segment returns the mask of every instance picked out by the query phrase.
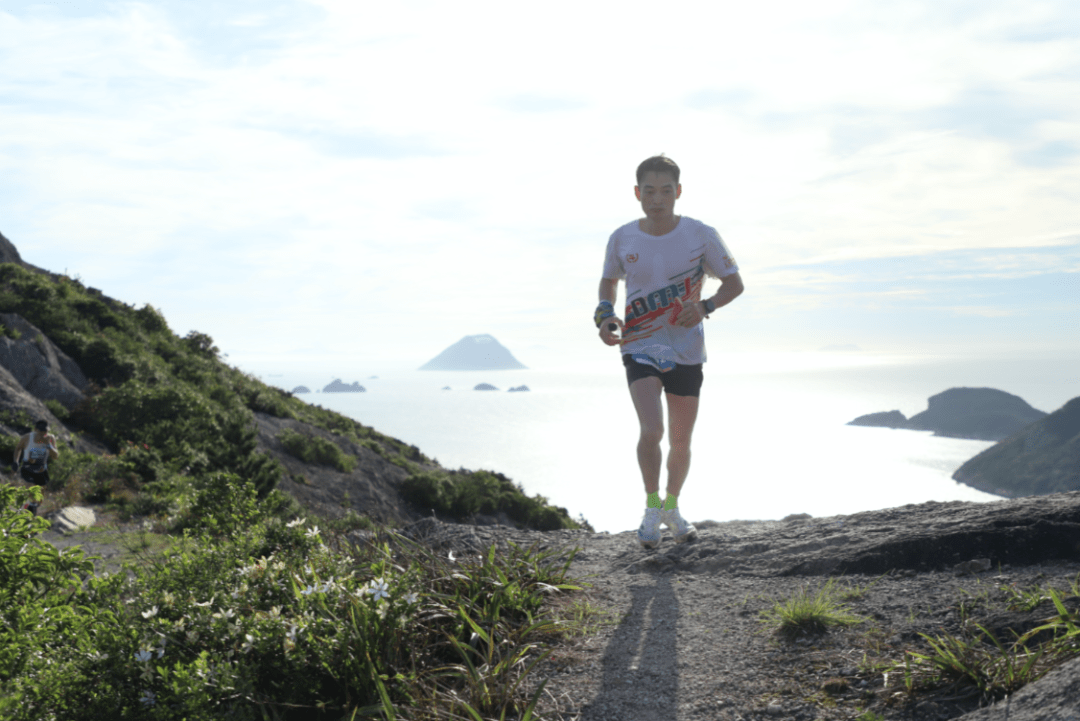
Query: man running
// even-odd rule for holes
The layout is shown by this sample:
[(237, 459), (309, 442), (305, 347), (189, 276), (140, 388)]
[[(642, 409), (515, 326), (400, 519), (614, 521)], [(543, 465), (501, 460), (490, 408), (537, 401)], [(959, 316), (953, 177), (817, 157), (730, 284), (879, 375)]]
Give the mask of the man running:
[[(22, 479), (31, 484), (36, 484), (45, 487), (49, 481), (47, 466), (49, 461), (58, 458), (58, 453), (55, 436), (48, 433), (48, 421), (40, 420), (35, 423), (35, 431), (21, 437), (14, 451), (12, 466), (13, 470), (20, 471)], [(39, 502), (30, 502), (25, 506), (33, 515), (37, 514)]]
[[(662, 155), (649, 158), (638, 166), (635, 193), (646, 216), (618, 228), (609, 238), (595, 317), (602, 341), (609, 345), (620, 345), (630, 392), (641, 428), (636, 452), (647, 495), (646, 511), (636, 537), (644, 548), (659, 546), (661, 522), (669, 528), (678, 544), (696, 536), (696, 528), (681, 517), (677, 500), (689, 470), (691, 437), (697, 414), (705, 352), (702, 320), (740, 295), (745, 290), (734, 259), (715, 229), (696, 220), (674, 214), (675, 201), (681, 196), (680, 170), (672, 160)], [(660, 444), (664, 431), (661, 391), (665, 394), (669, 418), (669, 444), (666, 497), (661, 503), (659, 485), (662, 454)], [(626, 284), (625, 322), (614, 313), (617, 285), (623, 278)], [(720, 288), (712, 297), (700, 300), (705, 274), (720, 279)]]

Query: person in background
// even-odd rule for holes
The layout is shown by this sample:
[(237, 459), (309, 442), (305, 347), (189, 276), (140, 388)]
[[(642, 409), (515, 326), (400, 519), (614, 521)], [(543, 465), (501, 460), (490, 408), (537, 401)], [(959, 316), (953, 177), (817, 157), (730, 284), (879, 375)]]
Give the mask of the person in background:
[[(48, 432), (48, 422), (43, 419), (35, 422), (35, 430), (21, 437), (14, 451), (12, 470), (20, 475), (24, 481), (44, 487), (49, 483), (48, 462), (59, 457), (55, 437)], [(39, 502), (29, 502), (24, 507), (36, 516)]]

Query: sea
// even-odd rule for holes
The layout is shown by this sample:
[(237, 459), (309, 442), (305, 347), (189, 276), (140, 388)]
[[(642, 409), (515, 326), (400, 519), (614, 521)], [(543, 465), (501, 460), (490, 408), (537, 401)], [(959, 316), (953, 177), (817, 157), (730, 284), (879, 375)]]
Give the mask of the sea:
[[(692, 466), (679, 501), (684, 516), (693, 521), (768, 520), (803, 513), (821, 517), (934, 501), (991, 501), (1000, 499), (955, 482), (950, 476), (962, 463), (990, 446), (992, 442), (935, 437), (932, 433), (845, 425), (859, 414), (898, 409), (908, 417), (926, 409), (928, 397), (954, 386), (991, 387), (1018, 395), (1037, 408), (1050, 413), (1080, 394), (1080, 358), (1006, 359), (878, 356), (838, 353), (761, 353), (712, 356), (708, 362), (692, 447)], [(415, 446), (447, 468), (484, 469), (505, 473), (531, 495), (540, 494), (601, 531), (618, 532), (637, 528), (644, 505), (644, 491), (635, 456), (638, 427), (620, 364), (493, 371), (423, 371), (402, 367), (356, 367), (341, 358), (332, 362), (253, 359), (235, 364), (268, 384), (291, 390), (303, 384), (313, 392), (297, 396), (306, 402), (331, 409)], [(334, 379), (362, 384), (364, 393), (317, 393)], [(496, 386), (496, 391), (473, 390), (481, 382)], [(524, 384), (528, 392), (507, 392)]]

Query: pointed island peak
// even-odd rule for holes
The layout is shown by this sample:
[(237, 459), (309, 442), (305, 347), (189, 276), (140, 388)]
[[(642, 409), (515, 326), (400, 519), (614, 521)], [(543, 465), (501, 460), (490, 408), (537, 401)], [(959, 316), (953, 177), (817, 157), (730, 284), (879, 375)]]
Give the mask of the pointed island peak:
[(526, 369), (525, 365), (521, 364), (513, 355), (492, 336), (487, 334), (466, 336), (447, 348), (430, 361), (419, 368), (421, 370), (497, 370)]

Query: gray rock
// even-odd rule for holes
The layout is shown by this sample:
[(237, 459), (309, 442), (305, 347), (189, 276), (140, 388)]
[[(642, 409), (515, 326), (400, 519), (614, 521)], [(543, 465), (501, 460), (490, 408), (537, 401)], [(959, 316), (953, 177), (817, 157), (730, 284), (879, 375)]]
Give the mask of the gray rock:
[(0, 365), (9, 371), (19, 385), (41, 400), (56, 400), (70, 409), (84, 398), (84, 392), (89, 382), (77, 364), (61, 350), (37, 328), (17, 314), (0, 312), (0, 321), (6, 328), (17, 330), (22, 336), (17, 340), (4, 336), (0, 337)]
[(72, 533), (87, 527), (93, 526), (96, 521), (96, 515), (92, 509), (84, 507), (70, 506), (59, 510), (51, 518), (53, 530), (62, 533)]
[(1050, 672), (1041, 679), (1024, 687), (1007, 699), (985, 708), (974, 711), (959, 717), (956, 721), (1047, 721), (1080, 721), (1080, 659), (1075, 659)]
[(990, 570), (992, 565), (988, 558), (979, 558), (957, 564), (953, 568), (954, 573), (958, 575), (971, 575), (976, 574)]

